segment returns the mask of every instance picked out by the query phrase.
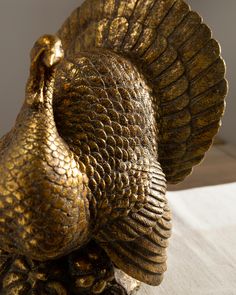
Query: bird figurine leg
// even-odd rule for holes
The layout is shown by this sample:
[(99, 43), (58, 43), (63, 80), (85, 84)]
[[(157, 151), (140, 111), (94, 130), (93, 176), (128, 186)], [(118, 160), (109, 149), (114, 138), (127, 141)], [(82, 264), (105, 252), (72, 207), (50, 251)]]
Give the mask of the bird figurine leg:
[(91, 242), (81, 249), (72, 253), (68, 256), (68, 260), (69, 272), (71, 279), (71, 287), (73, 294), (101, 294), (108, 288), (110, 284), (114, 279), (114, 267), (109, 258), (103, 249), (99, 247), (96, 243)]
[(138, 281), (130, 277), (120, 270), (114, 267), (114, 266), (110, 259), (103, 249), (96, 243), (92, 241), (86, 246), (80, 250), (74, 252), (68, 256), (70, 278), (72, 294), (91, 294), (114, 295), (130, 295), (134, 293), (140, 285)]
[(92, 242), (85, 247), (78, 251), (76, 251), (65, 257), (55, 260), (44, 262), (35, 261), (31, 260), (26, 257), (18, 255), (11, 255), (1, 250), (0, 253), (0, 262), (1, 294), (8, 295), (23, 295), (27, 294), (50, 295), (85, 295), (92, 294), (115, 295), (130, 295), (136, 290), (138, 285), (137, 281), (129, 277), (119, 270), (115, 269), (111, 261), (102, 248)]
[(66, 273), (66, 258), (61, 259), (54, 261), (50, 261), (44, 262), (34, 261), (24, 256), (10, 254), (1, 250), (0, 251), (0, 294), (9, 295), (17, 295), (36, 294), (41, 295), (45, 294), (50, 295), (68, 295), (70, 294), (67, 290), (68, 275)]

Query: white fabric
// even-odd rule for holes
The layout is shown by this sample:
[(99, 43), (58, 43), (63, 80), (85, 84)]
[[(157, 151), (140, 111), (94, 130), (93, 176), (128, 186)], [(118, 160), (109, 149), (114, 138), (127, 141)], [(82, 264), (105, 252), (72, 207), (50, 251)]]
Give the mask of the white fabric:
[(161, 286), (155, 287), (143, 286), (138, 295), (236, 295), (236, 183), (230, 184), (192, 189), (168, 193), (168, 197), (173, 215), (173, 232), (168, 253), (168, 270)]

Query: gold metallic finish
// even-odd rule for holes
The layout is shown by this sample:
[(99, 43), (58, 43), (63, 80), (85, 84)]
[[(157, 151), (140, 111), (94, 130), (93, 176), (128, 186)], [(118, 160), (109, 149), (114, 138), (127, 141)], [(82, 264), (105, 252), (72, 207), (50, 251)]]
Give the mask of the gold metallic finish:
[(166, 195), (166, 184), (181, 182), (203, 158), (219, 128), (222, 115), (224, 111), (227, 86), (225, 79), (225, 66), (221, 57), (218, 43), (212, 38), (210, 30), (183, 0), (86, 0), (66, 21), (56, 35), (45, 35), (38, 39), (31, 52), (31, 65), (24, 104), (11, 131), (0, 140), (0, 294), (50, 294), (70, 295), (81, 294), (132, 294), (139, 286), (139, 281), (152, 285), (160, 285), (166, 268), (168, 239), (171, 235), (171, 216)]

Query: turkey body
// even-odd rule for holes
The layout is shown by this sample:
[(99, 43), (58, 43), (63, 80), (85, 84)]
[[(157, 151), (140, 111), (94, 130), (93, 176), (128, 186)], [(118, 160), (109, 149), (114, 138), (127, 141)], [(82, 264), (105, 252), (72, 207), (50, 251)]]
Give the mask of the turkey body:
[[(54, 101), (55, 121), (61, 136), (67, 143), (85, 166), (89, 189), (91, 193), (90, 210), (92, 225), (92, 237), (98, 241), (107, 251), (117, 264), (131, 274), (134, 268), (133, 264), (137, 259), (142, 271), (148, 271), (156, 280), (161, 280), (162, 273), (166, 267), (166, 255), (165, 250), (171, 231), (170, 214), (165, 196), (166, 188), (166, 182), (164, 174), (158, 161), (158, 131), (156, 121), (156, 108), (152, 95), (152, 91), (145, 78), (134, 64), (128, 60), (112, 52), (99, 50), (86, 53), (80, 53), (75, 59), (66, 61), (60, 64), (55, 84), (56, 91)], [(145, 261), (145, 244), (147, 253), (147, 261)], [(147, 241), (149, 235), (153, 235), (151, 241)], [(144, 245), (135, 251), (133, 250), (143, 243)], [(130, 261), (130, 265), (126, 262), (125, 255)], [(123, 258), (118, 252), (123, 252)], [(141, 275), (136, 274), (141, 280)]]
[(95, 216), (94, 220), (97, 228), (106, 223), (108, 219), (126, 216), (131, 211), (142, 207), (149, 189), (151, 175), (148, 175), (150, 168), (157, 163), (157, 128), (150, 86), (148, 87), (144, 77), (132, 63), (114, 53), (108, 51), (100, 52), (96, 51), (91, 53), (82, 53), (71, 62), (61, 63), (56, 80), (56, 89), (54, 103), (55, 120), (60, 134), (86, 167), (86, 174), (89, 180), (88, 184), (95, 203)]
[[(224, 78), (225, 70), (218, 43), (211, 37), (211, 31), (183, 0), (86, 0), (67, 20), (55, 36), (45, 36), (33, 47), (31, 72), (26, 91), (26, 100), (14, 127), (0, 142), (0, 248), (8, 253), (21, 254), (34, 260), (45, 261), (58, 258), (86, 246), (91, 240), (96, 242), (106, 253), (114, 264), (133, 278), (152, 285), (159, 285), (166, 270), (166, 250), (171, 232), (171, 216), (166, 196), (166, 183), (176, 183), (183, 180), (202, 159), (212, 143), (212, 139), (218, 130), (225, 105), (224, 100), (227, 90), (227, 84)], [(66, 54), (62, 55), (61, 43)]]
[[(102, 50), (77, 54), (72, 60), (65, 58), (57, 67), (52, 76), (54, 93), (50, 100), (45, 89), (44, 101), (38, 105), (24, 105), (17, 119), (16, 126), (2, 141), (1, 160), (2, 177), (1, 182), (2, 191), (1, 206), (2, 225), (1, 246), (5, 251), (16, 254), (23, 254), (31, 259), (43, 261), (64, 256), (88, 243), (90, 239), (95, 239), (116, 260), (116, 264), (131, 273), (134, 267), (125, 263), (125, 259), (116, 259), (115, 255), (122, 251), (133, 261), (140, 255), (140, 265), (143, 260), (144, 247), (132, 252), (136, 244), (142, 245), (148, 235), (153, 234), (151, 241), (146, 241), (148, 250), (147, 255), (153, 257), (142, 266), (149, 271), (156, 280), (160, 280), (165, 269), (167, 240), (170, 235), (170, 216), (165, 195), (166, 185), (165, 177), (158, 162), (157, 133), (156, 114), (150, 88), (145, 78), (133, 63), (115, 53)], [(163, 224), (163, 212), (166, 212), (165, 221)], [(130, 249), (125, 247), (126, 242), (130, 243)], [(155, 273), (157, 264), (159, 273)]]

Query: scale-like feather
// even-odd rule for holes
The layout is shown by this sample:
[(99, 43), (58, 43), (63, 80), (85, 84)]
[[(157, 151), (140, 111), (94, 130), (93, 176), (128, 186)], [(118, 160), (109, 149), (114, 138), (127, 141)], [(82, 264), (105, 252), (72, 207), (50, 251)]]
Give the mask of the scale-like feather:
[(150, 180), (150, 191), (146, 199), (146, 205), (136, 212), (131, 211), (128, 216), (122, 219), (112, 221), (101, 229), (96, 238), (117, 266), (128, 274), (145, 283), (153, 285), (158, 285), (162, 280), (163, 274), (166, 269), (166, 248), (168, 245), (168, 240), (171, 234), (171, 218), (167, 203), (165, 196), (166, 191), (165, 184), (165, 179), (158, 165), (156, 165), (153, 172), (153, 167), (146, 172)]

